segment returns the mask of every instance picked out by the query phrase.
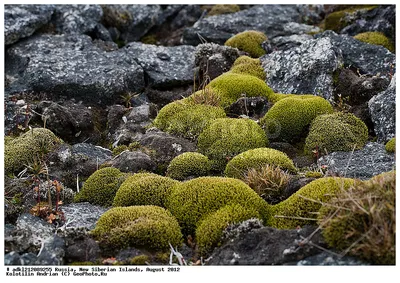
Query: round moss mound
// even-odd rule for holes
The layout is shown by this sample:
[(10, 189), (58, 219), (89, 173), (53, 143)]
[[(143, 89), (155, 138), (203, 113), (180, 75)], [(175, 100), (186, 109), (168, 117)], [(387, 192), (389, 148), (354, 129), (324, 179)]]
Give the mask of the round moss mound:
[(117, 191), (120, 186), (124, 181), (126, 177), (126, 174), (121, 172), (119, 169), (111, 167), (105, 167), (107, 168), (100, 169), (93, 173), (86, 181), (83, 186), (81, 191), (74, 196), (74, 202), (88, 202), (95, 205), (105, 206), (106, 207), (111, 206)]
[(4, 147), (4, 167), (6, 173), (18, 173), (27, 165), (37, 158), (42, 158), (46, 154), (55, 149), (57, 145), (61, 144), (62, 140), (57, 137), (54, 133), (47, 129), (43, 128), (34, 128), (16, 138), (12, 139), (7, 138)]
[(337, 112), (332, 114), (321, 115), (315, 118), (311, 124), (309, 133), (306, 139), (305, 146), (305, 151), (310, 154), (317, 148), (321, 151), (322, 155), (327, 152), (329, 153), (339, 151), (351, 151), (355, 148), (357, 150), (364, 147), (368, 139), (368, 129), (364, 122), (352, 114), (348, 113)]
[(243, 119), (224, 118), (215, 120), (199, 135), (197, 147), (200, 152), (205, 155), (211, 160), (212, 168), (213, 170), (222, 171), (229, 159), (240, 153), (248, 150), (267, 146), (268, 142), (265, 133), (257, 123), (249, 119)]
[(180, 155), (179, 155), (172, 160), (168, 166), (166, 175), (174, 179), (179, 180), (183, 180), (190, 176), (198, 177), (202, 176), (206, 176), (209, 172), (211, 168), (211, 165), (208, 158), (200, 153), (192, 152), (186, 152)]
[(393, 53), (395, 49), (394, 46), (393, 42), (382, 33), (380, 32), (363, 32), (365, 33), (360, 33), (353, 37), (356, 39), (363, 42), (376, 45), (380, 45), (384, 47)]
[(395, 265), (395, 227), (396, 219), (395, 206), (395, 172), (391, 171), (374, 177), (371, 179), (351, 187), (346, 191), (340, 191), (325, 205), (320, 209), (319, 222), (323, 229), (323, 234), (325, 240), (330, 247), (343, 251), (349, 249), (349, 255), (357, 256), (374, 264)]
[(297, 171), (292, 160), (284, 153), (278, 150), (273, 149), (269, 148), (256, 148), (242, 153), (236, 156), (228, 162), (225, 171), (225, 176), (239, 179), (243, 179), (246, 175), (247, 171), (251, 169), (257, 169), (263, 166), (268, 165), (272, 165), (288, 171), (295, 172)]
[(165, 251), (169, 249), (169, 243), (175, 247), (181, 244), (182, 240), (182, 236), (178, 222), (171, 214), (171, 213), (163, 208), (156, 206), (132, 206), (128, 207), (116, 207), (109, 210), (100, 217), (95, 228), (91, 233), (95, 239), (100, 241), (99, 245), (108, 250), (113, 251), (129, 247), (142, 248), (152, 251)]
[(252, 75), (240, 73), (226, 72), (211, 81), (208, 86), (215, 90), (220, 99), (220, 103), (221, 107), (227, 107), (243, 96), (250, 97), (259, 97), (257, 96), (265, 97), (269, 100), (274, 94), (273, 90), (262, 80)]
[(260, 218), (259, 214), (256, 210), (242, 207), (243, 206), (236, 204), (225, 206), (216, 211), (205, 218), (199, 224), (196, 230), (196, 242), (198, 246), (200, 253), (204, 255), (212, 251), (213, 248), (218, 246), (223, 235), (224, 230), (230, 225), (239, 223), (252, 218)]
[(387, 142), (385, 146), (386, 151), (392, 153), (396, 152), (395, 151), (396, 143), (396, 138), (393, 138)]
[(293, 229), (298, 226), (311, 225), (316, 225), (316, 215), (321, 206), (321, 202), (325, 203), (334, 196), (334, 194), (342, 189), (346, 189), (354, 184), (355, 180), (347, 178), (327, 177), (329, 178), (320, 178), (310, 183), (303, 187), (287, 199), (275, 205), (271, 206), (271, 216), (266, 225), (280, 229)]
[(175, 101), (164, 106), (160, 111), (152, 124), (158, 128), (169, 133), (191, 139), (195, 139), (206, 126), (212, 121), (218, 118), (226, 117), (225, 111), (221, 108), (203, 104), (191, 104), (180, 101)]
[(178, 219), (183, 231), (186, 235), (193, 234), (200, 220), (210, 214), (227, 205), (238, 204), (246, 208), (253, 209), (258, 212), (264, 221), (268, 218), (268, 213), (269, 205), (261, 198), (248, 186), (243, 182), (237, 179), (217, 177), (202, 177), (175, 185), (167, 201), (167, 209)]
[(144, 205), (154, 205), (164, 207), (166, 199), (171, 192), (171, 188), (178, 183), (178, 181), (152, 173), (138, 173), (127, 178), (121, 185), (115, 195), (113, 203), (113, 207), (121, 206)]
[(251, 75), (256, 77), (264, 81), (266, 76), (262, 67), (261, 68), (261, 63), (259, 59), (254, 59), (247, 56), (242, 56), (238, 58), (237, 58), (234, 63), (230, 71), (230, 72), (235, 73)]
[(275, 103), (262, 119), (259, 121), (265, 130), (269, 139), (278, 141), (293, 142), (301, 139), (301, 137), (306, 136), (306, 131), (310, 123), (318, 116), (324, 114), (332, 113), (333, 109), (328, 101), (320, 97), (312, 95), (298, 95), (290, 97), (282, 99)]
[(226, 41), (225, 45), (237, 48), (248, 53), (252, 57), (257, 58), (265, 54), (265, 50), (261, 46), (262, 43), (267, 40), (267, 36), (263, 33), (258, 31), (252, 30), (248, 30), (250, 31), (245, 31), (237, 34)]
[(235, 5), (221, 4), (216, 4), (218, 5), (214, 5), (208, 13), (207, 16), (211, 16), (225, 14), (234, 13), (240, 11), (240, 7), (239, 6), (234, 4)]

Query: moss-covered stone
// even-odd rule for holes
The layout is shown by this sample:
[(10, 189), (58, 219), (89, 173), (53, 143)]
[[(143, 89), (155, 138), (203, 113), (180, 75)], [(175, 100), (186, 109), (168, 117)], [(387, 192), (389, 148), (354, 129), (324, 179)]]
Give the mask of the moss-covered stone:
[(185, 103), (185, 101), (175, 101), (164, 106), (160, 111), (152, 124), (160, 129), (169, 133), (191, 139), (195, 139), (210, 122), (218, 118), (223, 118), (227, 116), (222, 108), (201, 104), (197, 104)]
[(146, 265), (152, 260), (148, 257), (150, 256), (144, 255), (138, 255), (140, 256), (136, 256), (131, 259), (129, 263), (131, 264), (129, 265)]
[(179, 155), (172, 160), (168, 166), (166, 175), (174, 179), (179, 180), (183, 180), (190, 176), (198, 177), (202, 176), (206, 176), (209, 172), (211, 168), (211, 165), (208, 158), (200, 153), (192, 152), (186, 152), (180, 155)]
[(225, 45), (237, 48), (248, 53), (252, 57), (257, 58), (265, 54), (265, 50), (261, 46), (262, 43), (267, 40), (267, 36), (263, 33), (258, 31), (253, 30), (249, 30), (237, 34), (226, 41)]
[(264, 81), (266, 76), (262, 67), (259, 59), (254, 59), (247, 56), (242, 56), (238, 58), (237, 58), (234, 63), (230, 71), (230, 72), (235, 73), (251, 75), (256, 77)]
[(165, 251), (169, 249), (169, 243), (174, 246), (179, 246), (182, 241), (182, 236), (178, 222), (171, 214), (171, 213), (163, 208), (156, 206), (132, 206), (128, 207), (116, 207), (109, 210), (100, 217), (95, 228), (91, 233), (96, 240), (100, 241), (100, 246), (108, 250), (113, 251), (129, 247), (142, 248), (152, 251)]
[(262, 80), (255, 76), (246, 74), (240, 73), (227, 72), (214, 79), (209, 83), (208, 87), (212, 88), (220, 98), (220, 103), (221, 107), (227, 107), (233, 103), (238, 99), (243, 96), (250, 97), (259, 97), (257, 96), (266, 97), (269, 101), (274, 95), (273, 90)]
[(239, 6), (235, 4), (231, 5), (227, 4), (216, 4), (218, 5), (214, 5), (208, 13), (207, 16), (211, 16), (225, 14), (234, 13), (240, 11), (240, 7)]
[(138, 173), (127, 178), (121, 185), (115, 195), (113, 203), (113, 207), (121, 206), (144, 205), (154, 205), (164, 207), (165, 200), (171, 192), (171, 188), (179, 182), (170, 178), (150, 173)]
[(223, 231), (230, 225), (239, 223), (252, 218), (260, 218), (259, 214), (256, 210), (242, 207), (243, 206), (236, 204), (225, 206), (216, 211), (205, 218), (199, 224), (196, 230), (196, 242), (199, 250), (201, 254), (205, 255), (210, 252), (211, 252), (213, 248), (218, 246), (221, 244), (220, 242), (223, 235)]
[(318, 116), (323, 114), (332, 113), (333, 109), (329, 102), (321, 97), (312, 95), (298, 95), (289, 97), (282, 99), (275, 103), (267, 113), (260, 121), (261, 125), (265, 130), (269, 139), (272, 139), (277, 141), (294, 142), (306, 136), (306, 132), (311, 122)]
[(355, 15), (361, 11), (366, 11), (371, 10), (377, 7), (378, 6), (359, 5), (357, 6), (353, 6), (343, 10), (338, 11), (331, 13), (325, 17), (325, 30), (332, 30), (338, 33), (344, 28), (351, 23), (351, 22), (355, 17)]
[(116, 156), (123, 152), (130, 149), (127, 148), (129, 147), (125, 145), (121, 145), (116, 147), (112, 150), (112, 155), (115, 156)]
[(396, 143), (396, 138), (393, 138), (387, 142), (385, 146), (386, 151), (392, 153), (396, 152), (395, 151)]
[(264, 221), (268, 218), (269, 205), (248, 186), (243, 182), (237, 179), (216, 177), (201, 177), (178, 184), (173, 188), (172, 192), (167, 201), (167, 209), (178, 219), (183, 231), (186, 235), (193, 234), (200, 220), (210, 214), (227, 205), (238, 204), (246, 208), (252, 209), (258, 212)]
[(363, 42), (376, 45), (380, 45), (388, 49), (389, 51), (394, 52), (395, 48), (393, 42), (382, 33), (380, 32), (363, 32), (365, 33), (360, 33), (353, 37), (356, 39)]
[[(266, 224), (269, 226), (281, 229), (293, 229), (299, 226), (303, 226), (308, 224), (312, 225), (316, 225), (316, 215), (321, 206), (321, 202), (327, 202), (337, 192), (343, 188), (346, 189), (354, 184), (355, 180), (346, 178), (327, 177), (329, 178), (320, 178), (310, 183), (303, 187), (287, 199), (275, 205), (271, 206), (271, 216)], [(284, 216), (282, 217), (273, 217), (275, 216)]]
[(212, 170), (222, 171), (225, 167), (229, 159), (241, 153), (250, 149), (258, 148), (267, 146), (268, 142), (265, 133), (257, 123), (249, 119), (244, 119), (222, 118), (214, 121), (199, 135), (197, 147), (200, 152), (208, 157), (211, 161)]
[(395, 209), (395, 171), (390, 171), (376, 176), (364, 182), (359, 182), (354, 186), (345, 191), (340, 191), (325, 205), (319, 210), (319, 224), (323, 227), (322, 233), (327, 244), (331, 247), (341, 251), (347, 250), (349, 255), (356, 256), (374, 264), (380, 264), (391, 265), (395, 264), (395, 220), (396, 216)]
[(238, 155), (228, 162), (225, 171), (225, 176), (235, 178), (244, 179), (248, 170), (253, 169), (257, 169), (263, 166), (268, 165), (272, 165), (288, 171), (295, 172), (297, 171), (292, 160), (284, 153), (278, 150), (273, 149), (269, 148), (258, 148), (249, 150)]
[(305, 147), (305, 151), (310, 154), (318, 147), (321, 154), (329, 153), (339, 151), (351, 151), (354, 149), (358, 150), (364, 147), (368, 139), (368, 129), (364, 122), (352, 114), (348, 113), (336, 112), (337, 113), (321, 115), (315, 118), (311, 124), (309, 133), (306, 139)]
[(115, 196), (117, 191), (126, 178), (126, 174), (121, 172), (119, 169), (111, 167), (105, 167), (107, 168), (100, 169), (95, 172), (87, 179), (82, 188), (80, 192), (75, 195), (74, 200), (76, 202), (88, 202), (95, 205), (98, 205), (107, 207), (112, 205)]
[(313, 171), (308, 171), (305, 173), (305, 177), (308, 178), (319, 178), (323, 177), (323, 174), (321, 172)]
[(4, 167), (6, 173), (16, 173), (24, 169), (24, 166), (29, 164), (35, 159), (40, 159), (46, 154), (55, 149), (57, 145), (61, 144), (62, 140), (57, 137), (54, 133), (47, 129), (43, 128), (35, 128), (11, 140), (7, 139), (4, 150)]

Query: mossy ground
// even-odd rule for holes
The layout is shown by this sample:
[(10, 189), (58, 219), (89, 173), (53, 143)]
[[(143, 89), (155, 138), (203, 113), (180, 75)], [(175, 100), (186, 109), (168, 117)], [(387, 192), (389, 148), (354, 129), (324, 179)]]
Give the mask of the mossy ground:
[(224, 170), (226, 164), (230, 159), (239, 154), (250, 149), (258, 148), (267, 146), (268, 142), (265, 133), (257, 123), (249, 119), (243, 119), (224, 118), (213, 121), (200, 135), (197, 144), (199, 152), (207, 156), (211, 161), (213, 170), (220, 171)]
[(363, 42), (376, 45), (380, 45), (384, 47), (393, 53), (395, 50), (393, 42), (382, 33), (380, 32), (363, 32), (365, 33), (360, 33), (353, 37), (356, 39)]
[(178, 220), (185, 235), (193, 235), (196, 228), (201, 220), (208, 215), (227, 205), (236, 204), (240, 205), (246, 208), (253, 209), (259, 213), (263, 220), (268, 219), (268, 211), (269, 205), (261, 198), (248, 186), (243, 182), (237, 179), (216, 177), (202, 177), (181, 183), (175, 186), (167, 202), (167, 208)]
[(267, 40), (267, 36), (263, 33), (258, 31), (253, 30), (249, 30), (237, 34), (226, 41), (225, 45), (237, 48), (248, 53), (252, 57), (257, 58), (265, 54), (265, 50), (261, 46), (262, 43)]

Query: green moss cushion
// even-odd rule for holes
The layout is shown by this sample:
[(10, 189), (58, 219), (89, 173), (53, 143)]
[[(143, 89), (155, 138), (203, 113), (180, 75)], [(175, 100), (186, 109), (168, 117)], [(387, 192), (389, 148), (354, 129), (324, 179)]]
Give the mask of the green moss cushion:
[(249, 169), (257, 169), (263, 166), (268, 165), (279, 166), (281, 169), (286, 170), (293, 172), (296, 172), (296, 169), (292, 160), (284, 153), (280, 151), (274, 149), (268, 148), (258, 148), (256, 149), (249, 150), (238, 155), (228, 162), (225, 171), (225, 175), (228, 177), (243, 179)]
[(206, 176), (209, 172), (211, 168), (211, 165), (207, 157), (199, 153), (193, 152), (186, 152), (180, 155), (179, 155), (172, 160), (168, 166), (166, 175), (174, 179), (179, 180), (183, 180), (190, 176), (198, 177), (202, 176)]
[(226, 107), (232, 104), (238, 99), (243, 96), (250, 97), (259, 97), (257, 96), (265, 97), (268, 99), (272, 98), (274, 94), (273, 90), (262, 80), (252, 75), (240, 73), (227, 72), (219, 76), (211, 81), (208, 86), (209, 87), (216, 91), (220, 98), (220, 103), (221, 107)]
[(255, 148), (264, 147), (268, 145), (268, 141), (266, 137), (265, 133), (257, 123), (249, 119), (243, 119), (224, 118), (215, 120), (199, 135), (197, 147), (200, 152), (208, 157), (211, 161), (213, 169), (223, 171), (228, 160), (240, 153)]
[(259, 59), (254, 59), (247, 56), (242, 56), (238, 58), (237, 58), (234, 63), (230, 71), (231, 72), (233, 73), (246, 74), (254, 76), (264, 81), (266, 76), (262, 67)]
[(211, 16), (225, 14), (234, 13), (240, 11), (240, 7), (237, 5), (217, 4), (218, 5), (214, 5), (208, 13), (207, 16)]
[(375, 176), (369, 180), (359, 183), (353, 187), (346, 191), (340, 191), (325, 205), (320, 209), (318, 218), (319, 223), (322, 227), (322, 233), (327, 244), (331, 247), (341, 251), (348, 250), (348, 254), (359, 257), (374, 264), (395, 264), (395, 220), (396, 216), (395, 209), (395, 200), (396, 180), (395, 171), (391, 171)]
[[(312, 225), (316, 225), (316, 216), (318, 211), (321, 207), (321, 202), (327, 202), (337, 192), (342, 188), (346, 189), (355, 183), (354, 179), (345, 178), (329, 177), (327, 178), (320, 178), (310, 183), (303, 187), (287, 199), (275, 205), (271, 206), (271, 216), (267, 224), (269, 226), (281, 229), (293, 229), (299, 226), (303, 226), (308, 224)], [(285, 216), (283, 217), (273, 217), (275, 216)]]
[(80, 192), (75, 195), (74, 200), (76, 202), (88, 202), (95, 205), (105, 206), (106, 207), (111, 206), (116, 193), (119, 187), (126, 178), (126, 174), (121, 172), (118, 168), (108, 167), (106, 168), (100, 169), (95, 172), (87, 179), (82, 188)]
[(311, 125), (309, 133), (306, 139), (305, 148), (306, 152), (310, 153), (318, 147), (318, 148), (323, 154), (327, 152), (329, 153), (337, 151), (351, 151), (355, 148), (357, 150), (363, 148), (368, 139), (368, 129), (364, 122), (352, 114), (348, 113), (337, 112), (332, 114), (321, 115), (315, 118)]
[(153, 251), (164, 251), (169, 250), (169, 243), (171, 243), (174, 247), (180, 245), (182, 241), (182, 236), (178, 222), (168, 211), (163, 208), (155, 206), (132, 206), (128, 207), (116, 207), (109, 210), (100, 217), (95, 228), (91, 233), (96, 239), (100, 241), (100, 245), (108, 250), (113, 251), (129, 247), (142, 248)]
[(256, 210), (242, 207), (243, 206), (236, 204), (232, 205), (228, 205), (221, 208), (208, 216), (201, 221), (196, 230), (196, 242), (198, 246), (199, 250), (201, 254), (206, 254), (212, 251), (212, 247), (213, 248), (219, 245), (224, 231), (228, 226), (233, 224), (237, 224), (251, 218), (260, 218), (259, 214)]
[(388, 49), (389, 51), (394, 52), (394, 46), (393, 42), (382, 33), (380, 32), (363, 32), (365, 33), (360, 33), (355, 36), (354, 37), (354, 38), (363, 42), (376, 45), (380, 45)]
[(308, 95), (298, 95), (290, 97), (282, 99), (275, 103), (262, 119), (259, 121), (265, 130), (269, 139), (272, 139), (277, 141), (294, 142), (306, 136), (309, 125), (317, 116), (333, 112), (333, 108), (328, 101), (318, 96)]
[(178, 220), (185, 234), (193, 234), (200, 220), (210, 214), (227, 205), (238, 204), (246, 208), (253, 209), (259, 213), (263, 220), (268, 219), (268, 211), (269, 205), (248, 186), (243, 182), (237, 179), (216, 177), (202, 177), (181, 183), (175, 186), (167, 202), (167, 208)]
[(396, 143), (396, 138), (391, 138), (393, 139), (389, 140), (385, 146), (386, 151), (392, 153), (396, 152), (395, 151)]
[(225, 45), (237, 48), (248, 53), (252, 57), (257, 58), (265, 54), (265, 50), (260, 46), (266, 39), (267, 41), (267, 36), (263, 33), (258, 31), (250, 30), (249, 31), (245, 31), (237, 34), (226, 41)]
[(127, 178), (122, 184), (116, 193), (113, 203), (113, 207), (120, 206), (145, 205), (154, 205), (164, 207), (165, 200), (171, 192), (171, 188), (179, 182), (170, 178), (151, 173), (138, 173)]
[(221, 108), (208, 105), (200, 104), (187, 103), (180, 101), (175, 101), (164, 106), (160, 111), (152, 124), (158, 128), (169, 133), (191, 139), (196, 139), (205, 126), (207, 126), (214, 119), (226, 117), (225, 111)]
[(43, 128), (35, 128), (14, 139), (7, 138), (4, 149), (4, 166), (6, 173), (18, 173), (26, 166), (36, 159), (41, 159), (43, 155), (55, 149), (56, 146), (62, 143), (62, 140), (57, 137), (54, 133), (47, 129)]

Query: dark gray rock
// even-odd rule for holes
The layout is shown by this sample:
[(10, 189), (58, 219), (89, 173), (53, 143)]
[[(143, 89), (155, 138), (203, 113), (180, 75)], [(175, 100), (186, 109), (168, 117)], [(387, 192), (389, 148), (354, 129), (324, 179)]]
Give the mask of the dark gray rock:
[(96, 26), (100, 21), (103, 14), (102, 8), (98, 5), (55, 5), (55, 12), (53, 17), (54, 21), (52, 21), (55, 27), (57, 33), (62, 34), (88, 34), (94, 31)]
[[(312, 39), (314, 38), (310, 35), (306, 34), (302, 34), (298, 35), (299, 34), (292, 34), (294, 35), (284, 36), (278, 36), (272, 39), (271, 42), (272, 48), (276, 50), (286, 50), (295, 47), (299, 46), (303, 43), (308, 40)], [(271, 52), (266, 52), (269, 53)]]
[[(18, 126), (26, 127), (31, 119), (31, 115), (30, 110), (28, 110), (26, 102), (22, 100), (18, 100), (16, 97), (12, 96), (5, 95), (4, 104), (4, 130), (6, 135), (20, 134), (20, 129), (18, 129)], [(33, 104), (30, 104), (29, 108), (32, 109)], [(18, 103), (22, 101), (24, 102), (22, 104)]]
[(187, 26), (194, 24), (202, 15), (203, 14), (203, 10), (201, 9), (200, 5), (185, 5), (172, 20), (171, 25), (172, 30), (174, 30)]
[(395, 136), (395, 123), (396, 101), (396, 73), (393, 77), (389, 86), (386, 90), (380, 93), (375, 96), (368, 102), (369, 112), (370, 112), (372, 121), (374, 125), (374, 129), (379, 141), (385, 143)]
[(11, 252), (4, 255), (4, 264), (7, 265), (34, 265), (35, 262), (37, 258), (35, 254), (31, 253), (25, 253), (21, 255), (18, 253), (14, 251)]
[(99, 206), (93, 205), (87, 202), (83, 202), (81, 203), (72, 203), (67, 205), (63, 205), (62, 208), (65, 217), (66, 223), (64, 230), (72, 228), (77, 228), (81, 229), (84, 228), (88, 230), (94, 229), (96, 223), (100, 216), (107, 211), (107, 209)]
[(289, 158), (294, 158), (297, 154), (297, 150), (294, 146), (289, 143), (285, 142), (270, 142), (270, 143), (268, 146), (268, 147), (273, 149), (278, 150), (288, 155)]
[(323, 19), (325, 15), (325, 10), (324, 5), (313, 5), (307, 4), (305, 5), (297, 5), (297, 7), (301, 15), (302, 19), (302, 21), (308, 24), (319, 24)]
[(318, 33), (321, 31), (319, 27), (296, 22), (287, 22), (289, 23), (284, 23), (281, 28), (283, 29), (279, 32), (279, 36), (280, 36), (301, 35)]
[(211, 258), (208, 262), (209, 265), (279, 265), (301, 259), (317, 254), (321, 250), (314, 245), (325, 246), (322, 236), (319, 231), (308, 240), (312, 242), (301, 241), (315, 231), (316, 227), (306, 226), (301, 229), (295, 230), (281, 230), (269, 227), (264, 227), (240, 233), (234, 238), (226, 242), (220, 247), (215, 249), (211, 256)]
[(20, 91), (21, 85), (26, 89), (38, 92), (42, 91), (56, 95), (63, 95), (69, 98), (75, 97), (83, 101), (90, 101), (96, 103), (112, 102), (117, 97), (125, 92), (132, 91), (140, 91), (144, 86), (144, 76), (142, 68), (136, 63), (132, 56), (123, 51), (106, 52), (93, 44), (89, 36), (83, 35), (64, 35), (60, 36), (42, 35), (16, 44), (7, 50), (6, 61), (6, 72), (19, 79), (9, 86), (8, 92)]
[(357, 118), (361, 119), (366, 125), (368, 129), (368, 132), (369, 136), (374, 137), (376, 136), (374, 129), (374, 125), (372, 121), (368, 106), (368, 102), (366, 102), (359, 105), (354, 106), (350, 107), (349, 112), (350, 113), (354, 114)]
[(180, 99), (187, 97), (193, 93), (193, 87), (191, 84), (190, 86), (186, 86), (171, 88), (173, 89), (164, 90), (160, 90), (149, 88), (146, 89), (144, 93), (145, 93), (151, 102), (157, 105), (158, 109), (160, 109), (167, 104)]
[(129, 111), (129, 109), (124, 106), (116, 104), (109, 107), (108, 106), (107, 112), (108, 110), (107, 119), (107, 133), (110, 135), (114, 134), (117, 129), (121, 123), (123, 115)]
[[(96, 38), (106, 42), (110, 42), (113, 41), (113, 40), (110, 33), (102, 24), (98, 23), (94, 28), (92, 32), (93, 36)], [(116, 50), (118, 47), (117, 45), (117, 47)]]
[(345, 256), (341, 257), (332, 253), (330, 253), (323, 251), (325, 252), (319, 253), (321, 254), (314, 255), (288, 265), (309, 266), (309, 265), (316, 266), (333, 266), (331, 265), (340, 266), (353, 266), (358, 265), (356, 266), (365, 265), (369, 265), (368, 263), (361, 261), (358, 259), (353, 257), (347, 256)]
[(342, 69), (338, 77), (336, 89), (336, 93), (342, 97), (348, 104), (353, 105), (359, 105), (364, 103), (371, 99), (375, 95), (384, 90), (389, 86), (389, 80), (379, 77), (357, 76), (352, 70), (348, 69)]
[(49, 171), (52, 177), (64, 183), (67, 187), (76, 189), (77, 185), (77, 178), (81, 180), (87, 178), (92, 174), (106, 161), (111, 160), (112, 154), (110, 150), (90, 144), (84, 143), (80, 143), (72, 146), (65, 144), (61, 145), (57, 150), (51, 153), (48, 158), (49, 162)]
[(195, 144), (183, 138), (170, 135), (164, 132), (160, 131), (155, 128), (151, 128), (141, 137), (139, 141), (141, 145), (149, 149), (154, 151), (151, 157), (154, 163), (157, 164), (157, 172), (162, 173), (166, 170), (168, 165), (173, 158), (185, 152), (191, 152), (196, 150)]
[(123, 172), (135, 173), (141, 170), (149, 171), (153, 171), (156, 169), (156, 165), (148, 155), (142, 152), (138, 151), (130, 152), (132, 151), (124, 151), (113, 159), (110, 163), (113, 167), (117, 168)]
[(199, 68), (199, 78), (203, 79), (205, 75), (209, 76), (210, 80), (211, 80), (228, 71), (231, 67), (236, 59), (240, 56), (239, 51), (235, 48), (230, 47), (216, 44), (212, 43), (206, 43), (204, 44), (200, 44), (196, 47), (195, 56), (195, 66)]
[(61, 265), (65, 264), (63, 259), (65, 255), (65, 241), (62, 237), (54, 236), (48, 240), (44, 243), (43, 247), (38, 255), (34, 265), (48, 266), (49, 265)]
[(329, 38), (334, 45), (342, 51), (344, 67), (350, 67), (358, 69), (361, 74), (365, 75), (378, 76), (389, 79), (395, 71), (395, 55), (382, 46), (365, 43), (355, 39), (353, 37), (345, 35), (339, 35), (332, 31), (328, 30), (321, 34), (316, 35), (317, 38)]
[(123, 50), (130, 58), (134, 58), (137, 62), (144, 70), (147, 81), (147, 85), (156, 88), (180, 86), (180, 85), (193, 84), (194, 69), (194, 56), (195, 48), (191, 46), (185, 46), (167, 47), (144, 44), (138, 42), (129, 43)]
[(116, 27), (121, 33), (121, 39), (127, 42), (137, 41), (153, 27), (159, 24), (162, 17), (163, 12), (160, 5), (127, 5), (102, 5), (104, 15), (103, 19), (107, 27)]
[(19, 39), (27, 37), (33, 34), (34, 32), (45, 24), (49, 22), (53, 13), (55, 8), (54, 5), (11, 5), (4, 5), (4, 29), (5, 37), (4, 41), (5, 45), (9, 45), (14, 43), (18, 41)]
[(199, 35), (208, 42), (213, 42), (223, 45), (227, 39), (240, 32), (247, 30), (257, 30), (265, 33), (270, 39), (280, 34), (282, 30), (282, 25), (289, 22), (301, 22), (301, 16), (296, 6), (294, 5), (256, 5), (251, 8), (234, 13), (219, 15), (203, 18), (197, 22), (191, 27), (185, 29), (182, 40), (183, 44), (197, 45), (201, 43)]
[(73, 237), (66, 238), (66, 242), (65, 255), (64, 259), (67, 263), (76, 262), (87, 262), (89, 261), (94, 262), (95, 260), (100, 258), (100, 249), (96, 241), (86, 235), (83, 235), (72, 238)]
[(137, 256), (143, 255), (143, 254), (140, 250), (130, 247), (117, 252), (119, 253), (114, 257), (120, 262), (125, 262), (128, 264), (131, 259)]
[(344, 34), (348, 34), (353, 36), (359, 33), (370, 31), (378, 31), (383, 33), (394, 41), (395, 39), (395, 15), (396, 17), (395, 5), (382, 5), (377, 8), (370, 10), (365, 13), (361, 13), (352, 23), (341, 30), (340, 33)]
[(305, 178), (297, 176), (292, 176), (289, 180), (289, 181), (283, 193), (282, 200), (289, 198), (290, 196), (309, 183), (315, 180), (315, 178)]
[(325, 99), (332, 100), (333, 88), (333, 74), (339, 67), (342, 63), (342, 58), (340, 50), (334, 46), (329, 38), (322, 38), (315, 40), (308, 40), (298, 47), (292, 48), (288, 50), (275, 52), (265, 55), (260, 58), (263, 67), (266, 74), (266, 82), (276, 93), (299, 94), (312, 94), (324, 97)]
[(101, 139), (98, 131), (95, 131), (95, 117), (90, 107), (86, 107), (85, 105), (75, 103), (71, 101), (66, 101), (65, 103), (59, 104), (55, 102), (47, 101), (41, 101), (37, 106), (35, 111), (42, 115), (35, 115), (32, 119), (32, 121), (38, 120), (42, 124), (45, 122), (47, 128), (65, 141), (74, 143), (86, 141), (95, 143)]
[(386, 152), (384, 145), (378, 143), (370, 142), (361, 150), (358, 150), (353, 153), (349, 152), (334, 152), (319, 159), (318, 162), (321, 166), (326, 165), (328, 174), (339, 176), (345, 176), (351, 178), (369, 179), (370, 178), (381, 173), (393, 170), (395, 165), (395, 154)]
[(236, 118), (240, 116), (246, 116), (250, 117), (254, 119), (259, 119), (265, 115), (268, 110), (270, 106), (267, 99), (263, 97), (240, 97), (237, 101), (230, 105), (227, 111), (229, 117), (230, 116)]

